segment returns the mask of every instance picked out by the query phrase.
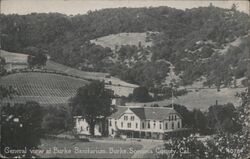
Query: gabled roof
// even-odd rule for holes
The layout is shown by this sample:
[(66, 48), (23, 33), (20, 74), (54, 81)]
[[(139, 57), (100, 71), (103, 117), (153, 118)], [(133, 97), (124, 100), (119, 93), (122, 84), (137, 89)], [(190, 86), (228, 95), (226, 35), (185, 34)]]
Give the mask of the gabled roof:
[(116, 107), (116, 111), (109, 116), (109, 118), (115, 118), (116, 119), (120, 117), (128, 108), (128, 107), (123, 106), (125, 107), (120, 106), (118, 107)]
[(158, 107), (117, 107), (117, 111), (110, 116), (111, 118), (115, 118), (116, 119), (120, 117), (127, 109), (129, 109), (137, 115), (140, 119), (145, 120), (158, 120), (162, 121), (163, 120), (168, 119), (169, 115), (172, 114), (178, 114), (180, 118), (182, 118), (180, 114), (173, 109), (172, 108)]

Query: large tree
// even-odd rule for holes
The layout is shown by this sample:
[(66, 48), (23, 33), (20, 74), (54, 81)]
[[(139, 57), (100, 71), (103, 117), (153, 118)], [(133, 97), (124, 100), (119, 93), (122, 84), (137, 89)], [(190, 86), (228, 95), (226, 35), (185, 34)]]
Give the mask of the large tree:
[[(41, 139), (43, 132), (42, 134), (41, 124), (43, 116), (42, 109), (38, 103), (34, 102), (28, 102), (25, 104), (17, 104), (12, 107), (8, 106), (4, 106), (2, 109), (1, 114), (1, 154), (5, 156), (11, 157), (18, 156), (31, 157), (32, 155), (33, 154), (29, 151), (36, 148), (40, 143), (40, 137)], [(19, 152), (15, 153), (12, 153), (8, 150), (25, 150), (26, 148), (26, 151)]]
[(96, 123), (100, 118), (104, 118), (110, 115), (112, 110), (111, 107), (111, 95), (109, 90), (105, 89), (105, 87), (104, 82), (97, 81), (93, 81), (87, 85), (79, 88), (77, 92), (76, 96), (71, 99), (71, 103), (72, 107), (73, 115), (80, 115), (84, 117), (88, 123), (90, 127), (90, 131), (91, 135), (94, 135), (94, 130)]
[(133, 90), (132, 99), (133, 101), (138, 102), (147, 102), (152, 101), (152, 98), (149, 93), (147, 88), (142, 86), (143, 87), (138, 87)]
[(31, 55), (28, 56), (28, 61), (27, 59), (29, 67), (31, 67), (31, 68), (36, 66), (39, 67), (45, 66), (47, 61), (47, 56), (44, 54), (38, 53), (33, 56)]

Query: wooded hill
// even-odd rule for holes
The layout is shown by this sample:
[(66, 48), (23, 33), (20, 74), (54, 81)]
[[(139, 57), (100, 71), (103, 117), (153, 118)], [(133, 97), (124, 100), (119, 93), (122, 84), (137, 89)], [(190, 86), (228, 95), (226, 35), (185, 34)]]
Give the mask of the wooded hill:
[[(106, 9), (94, 12), (90, 11), (85, 15), (67, 16), (59, 13), (41, 14), (34, 13), (27, 15), (0, 15), (2, 46), (3, 50), (33, 54), (38, 52), (50, 55), (52, 59), (60, 63), (87, 71), (92, 71), (107, 72), (129, 82), (153, 88), (160, 87), (168, 74), (170, 63), (175, 66), (175, 72), (181, 79), (179, 85), (183, 85), (190, 84), (200, 77), (204, 77), (208, 80), (203, 84), (207, 85), (228, 86), (232, 84), (235, 78), (240, 78), (244, 77), (247, 69), (247, 59), (249, 56), (249, 47), (250, 39), (249, 32), (250, 24), (248, 15), (237, 11), (235, 5), (230, 9), (222, 9), (212, 6), (184, 10), (179, 10), (167, 7), (147, 8), (128, 8)], [(144, 47), (139, 44), (121, 46), (115, 53), (118, 54), (117, 60), (112, 60), (114, 51), (109, 48), (105, 48), (90, 42), (91, 40), (112, 34), (125, 33), (146, 33), (152, 32), (157, 34), (148, 34), (147, 40), (152, 41), (152, 46)], [(132, 65), (124, 65), (124, 60), (129, 57), (139, 53), (148, 55), (152, 54), (151, 58), (140, 58), (134, 61)], [(237, 43), (237, 45), (231, 45)]]

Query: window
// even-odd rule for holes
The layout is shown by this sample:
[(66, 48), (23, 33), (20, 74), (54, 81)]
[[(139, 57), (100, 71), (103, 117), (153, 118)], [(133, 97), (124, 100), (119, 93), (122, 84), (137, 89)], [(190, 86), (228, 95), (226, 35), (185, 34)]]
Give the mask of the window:
[(112, 126), (112, 121), (110, 119), (109, 125)]
[(142, 129), (146, 128), (145, 127), (144, 121), (142, 124)]
[(180, 127), (180, 123), (178, 121), (177, 126), (179, 129)]
[(169, 120), (170, 122), (171, 118), (169, 115)]
[(165, 129), (168, 129), (168, 123), (165, 123)]
[(121, 127), (123, 127), (123, 122), (121, 122)]
[(162, 123), (160, 121), (159, 128), (162, 129)]
[(131, 121), (134, 121), (134, 116), (131, 116)]
[(175, 120), (177, 120), (177, 116), (175, 114)]
[(128, 120), (128, 116), (124, 116), (124, 120)]
[(87, 125), (86, 130), (89, 131), (89, 127)]
[(127, 127), (130, 128), (131, 128), (131, 123), (127, 123)]
[(111, 134), (114, 134), (114, 131), (113, 128)]
[(115, 121), (115, 127), (117, 125), (117, 121)]
[(150, 130), (150, 122), (148, 122), (148, 127)]
[(172, 123), (172, 129), (174, 129), (174, 123)]
[(136, 123), (136, 128), (138, 128), (138, 123)]
[(154, 121), (153, 125), (154, 129), (156, 125), (156, 121)]
[(172, 116), (172, 122), (174, 119), (173, 114)]

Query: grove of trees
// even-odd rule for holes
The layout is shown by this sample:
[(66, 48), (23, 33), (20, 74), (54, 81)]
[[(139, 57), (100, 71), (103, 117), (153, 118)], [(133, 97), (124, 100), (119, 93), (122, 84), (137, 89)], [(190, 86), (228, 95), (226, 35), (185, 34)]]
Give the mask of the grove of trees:
[[(148, 87), (150, 89), (160, 85), (165, 78), (168, 72), (167, 65), (162, 63), (159, 66), (159, 60), (168, 61), (174, 65), (176, 73), (180, 75), (183, 84), (189, 84), (199, 77), (204, 76), (209, 80), (205, 83), (209, 86), (215, 84), (218, 86), (223, 85), (228, 86), (232, 81), (232, 77), (241, 78), (246, 72), (246, 63), (244, 59), (247, 54), (249, 37), (242, 39), (243, 43), (238, 46), (234, 46), (228, 50), (226, 54), (219, 54), (215, 50), (222, 49), (223, 47), (237, 38), (246, 35), (250, 26), (248, 15), (238, 11), (234, 8), (228, 9), (223, 9), (211, 6), (188, 9), (184, 11), (167, 7), (145, 8), (127, 8), (105, 9), (98, 11), (92, 11), (84, 15), (77, 15), (72, 17), (57, 13), (41, 14), (34, 13), (26, 15), (0, 15), (2, 30), (1, 29), (2, 48), (8, 51), (28, 53), (31, 54), (37, 52), (50, 55), (52, 59), (60, 63), (85, 70), (108, 72), (123, 79), (124, 80)], [(153, 39), (153, 46), (143, 50), (141, 47), (133, 46), (124, 46), (115, 53), (118, 60), (109, 60), (115, 54), (108, 48), (93, 44), (88, 41), (103, 36), (125, 32), (147, 32), (149, 31), (157, 33), (147, 39)], [(137, 59), (137, 53), (140, 52), (145, 55), (152, 52), (152, 59), (139, 58), (130, 66), (124, 65), (123, 61), (132, 56)]]
[[(30, 151), (37, 148), (40, 143), (40, 139), (43, 135), (43, 132), (41, 126), (43, 115), (42, 107), (38, 103), (34, 102), (27, 102), (24, 104), (16, 104), (12, 107), (8, 105), (4, 106), (1, 106), (1, 155), (8, 157), (18, 157), (29, 158), (35, 155)], [(14, 153), (10, 150), (24, 150), (20, 151)]]
[(105, 89), (104, 82), (98, 81), (93, 81), (85, 86), (81, 87), (77, 90), (77, 92), (76, 96), (71, 99), (72, 113), (74, 115), (82, 116), (85, 118), (89, 125), (90, 129), (90, 133), (91, 135), (95, 135), (94, 129), (96, 124), (98, 120), (102, 120), (104, 119), (112, 113), (111, 100), (111, 95), (107, 89)]

